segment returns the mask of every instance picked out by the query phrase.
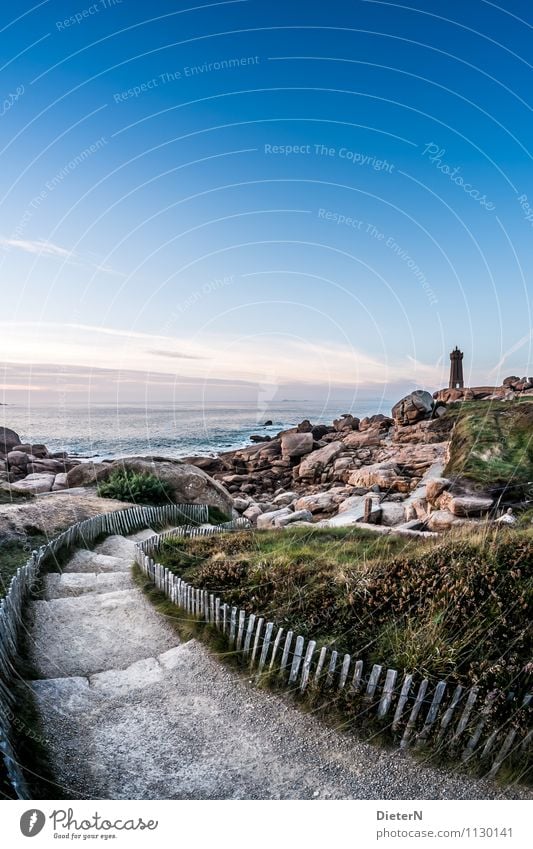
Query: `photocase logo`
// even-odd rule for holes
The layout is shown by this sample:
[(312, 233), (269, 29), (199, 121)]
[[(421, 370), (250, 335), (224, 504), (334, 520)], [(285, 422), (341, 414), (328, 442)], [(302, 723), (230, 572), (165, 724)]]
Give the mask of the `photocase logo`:
[(27, 837), (33, 837), (40, 833), (44, 826), (46, 821), (45, 813), (37, 809), (27, 810), (21, 817), (20, 822), (20, 828), (23, 835)]

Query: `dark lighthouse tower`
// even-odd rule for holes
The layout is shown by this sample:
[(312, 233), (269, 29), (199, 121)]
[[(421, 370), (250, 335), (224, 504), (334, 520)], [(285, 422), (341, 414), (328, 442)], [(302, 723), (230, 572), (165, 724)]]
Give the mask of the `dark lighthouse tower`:
[(450, 373), (449, 388), (460, 389), (464, 388), (463, 369), (462, 361), (463, 359), (463, 353), (456, 347), (450, 354), (450, 359), (451, 363), (450, 368)]

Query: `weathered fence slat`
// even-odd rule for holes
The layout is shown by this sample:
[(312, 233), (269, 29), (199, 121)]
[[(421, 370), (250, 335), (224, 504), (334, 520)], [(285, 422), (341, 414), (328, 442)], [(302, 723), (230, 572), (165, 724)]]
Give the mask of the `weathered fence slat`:
[(337, 660), (338, 654), (336, 650), (332, 650), (331, 656), (326, 677), (325, 686), (329, 688), (333, 685), (333, 679), (335, 671)]
[(344, 688), (348, 675), (351, 660), (351, 656), (349, 654), (345, 654), (344, 656), (340, 674), (339, 679), (338, 689), (340, 690)]
[(516, 729), (509, 730), (489, 772), (489, 778), (493, 778), (496, 775), (509, 752), (516, 736)]
[(322, 672), (327, 651), (327, 647), (323, 646), (320, 651), (316, 669), (315, 674), (315, 681), (318, 681)]
[(280, 674), (283, 674), (286, 668), (287, 664), (290, 647), (292, 641), (293, 633), (292, 631), (288, 631), (286, 636), (280, 667)]
[(308, 644), (306, 651), (304, 660), (302, 668), (302, 672), (300, 682), (300, 689), (302, 693), (305, 690), (307, 686), (309, 678), (311, 662), (314, 651), (316, 647), (316, 641), (311, 640)]
[(398, 673), (393, 669), (388, 669), (386, 675), (381, 699), (378, 708), (378, 718), (383, 719), (386, 715), (389, 709), (392, 699), (395, 685)]
[(264, 622), (264, 618), (260, 617), (257, 621), (255, 635), (250, 663), (253, 667), (259, 644), (262, 628)]
[(252, 613), (249, 618), (246, 634), (244, 645), (244, 652), (245, 658), (249, 656), (251, 640), (253, 632), (256, 616)]
[(480, 718), (475, 727), (462, 753), (461, 759), (464, 762), (468, 761), (474, 754), (474, 752), (479, 742), (489, 714), (490, 712), (490, 707), (494, 700), (495, 695), (489, 692), (487, 695), (482, 709)]
[(283, 628), (279, 628), (276, 634), (272, 653), (269, 668), (271, 670), (273, 670), (275, 661), (280, 643), (284, 630)]
[(469, 718), (479, 691), (475, 686), (469, 692), (464, 710), (456, 729), (451, 740), (451, 744), (456, 743), (462, 735), (467, 726)]
[(483, 749), (481, 753), (481, 759), (486, 759), (493, 747), (500, 730), (501, 729), (496, 729), (490, 734), (485, 742)]
[(301, 662), (304, 644), (304, 638), (301, 636), (297, 636), (293, 658), (289, 676), (289, 684), (294, 684), (297, 678)]
[(371, 699), (374, 697), (378, 683), (382, 670), (382, 665), (375, 664), (372, 668), (367, 687), (365, 695), (366, 698)]
[(236, 650), (239, 651), (241, 650), (246, 614), (244, 610), (240, 610), (239, 612), (238, 629), (237, 633)]
[(231, 611), (230, 626), (229, 639), (229, 643), (231, 649), (235, 642), (236, 630), (236, 626), (237, 608), (232, 606)]
[(429, 683), (428, 679), (423, 679), (419, 687), (414, 704), (411, 711), (404, 733), (400, 742), (400, 749), (408, 748), (417, 718), (422, 706)]
[(447, 681), (440, 681), (436, 686), (431, 704), (428, 711), (423, 727), (417, 737), (417, 743), (422, 744), (427, 738), (431, 729), (437, 717), (438, 711), (446, 690), (447, 685)]
[(350, 694), (357, 694), (359, 691), (361, 686), (363, 670), (363, 660), (358, 660), (355, 664), (354, 672), (350, 688)]
[(269, 622), (266, 627), (259, 663), (258, 669), (258, 673), (261, 673), (265, 665), (271, 640), (272, 631), (275, 623)]
[(464, 689), (461, 685), (457, 685), (452, 696), (452, 698), (441, 720), (439, 731), (437, 737), (437, 741), (440, 741), (444, 735), (453, 717), (453, 715), (462, 695)]

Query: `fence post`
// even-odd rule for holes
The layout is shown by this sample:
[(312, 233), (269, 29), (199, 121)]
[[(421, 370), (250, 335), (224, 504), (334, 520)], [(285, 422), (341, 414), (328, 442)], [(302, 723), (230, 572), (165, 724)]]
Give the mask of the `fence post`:
[(271, 671), (274, 667), (275, 659), (277, 654), (282, 635), (284, 631), (284, 628), (279, 628), (276, 634), (271, 658), (269, 668)]
[(408, 699), (411, 686), (413, 679), (413, 675), (410, 674), (405, 675), (401, 690), (400, 695), (392, 723), (392, 730), (396, 731), (400, 723), (405, 705)]
[(387, 671), (382, 694), (378, 709), (378, 719), (383, 719), (386, 715), (389, 709), (392, 700), (394, 688), (398, 674), (396, 670), (392, 669), (387, 670)]
[(303, 664), (300, 685), (300, 690), (302, 693), (306, 689), (309, 679), (311, 662), (314, 651), (316, 647), (316, 641), (311, 640), (308, 644)]
[(251, 614), (249, 618), (244, 645), (244, 653), (245, 657), (248, 657), (250, 652), (250, 647), (252, 635), (256, 618), (255, 614)]
[(344, 688), (348, 675), (351, 658), (349, 654), (345, 654), (343, 660), (339, 681), (338, 689), (340, 690)]
[(240, 651), (242, 643), (246, 614), (244, 610), (239, 610), (239, 617), (237, 637), (236, 646), (237, 651)]
[(292, 631), (289, 631), (286, 636), (280, 667), (280, 674), (283, 674), (286, 668), (287, 664), (290, 647), (292, 641), (293, 633)]
[(336, 650), (333, 650), (331, 656), (327, 674), (326, 679), (326, 687), (331, 687), (333, 683), (333, 678), (336, 666), (338, 654)]
[(437, 717), (438, 711), (447, 686), (446, 681), (440, 681), (436, 686), (434, 694), (424, 725), (417, 738), (417, 745), (421, 745), (427, 738), (431, 728)]
[(260, 617), (257, 621), (255, 636), (252, 653), (250, 664), (252, 666), (254, 665), (255, 659), (257, 652), (260, 638), (263, 624), (264, 622), (264, 618)]
[(304, 642), (304, 638), (301, 636), (297, 636), (294, 654), (293, 655), (293, 659), (289, 676), (289, 684), (293, 684), (296, 681), (300, 667), (303, 650)]
[(371, 700), (374, 696), (382, 670), (382, 665), (375, 664), (372, 668), (366, 691), (365, 696), (367, 699)]
[(231, 611), (230, 627), (229, 640), (229, 644), (232, 648), (235, 642), (236, 624), (237, 608), (232, 606)]
[(411, 713), (401, 741), (400, 742), (400, 748), (404, 749), (408, 747), (411, 736), (426, 693), (429, 682), (426, 678), (421, 683), (419, 687), (415, 702), (411, 711)]
[(266, 662), (269, 647), (271, 639), (272, 632), (274, 625), (272, 622), (268, 622), (266, 627), (260, 659), (258, 668), (258, 672), (261, 673), (263, 669)]
[(478, 694), (478, 688), (472, 687), (469, 693), (463, 713), (457, 726), (456, 730), (451, 739), (450, 745), (452, 745), (458, 741), (466, 728), (470, 715)]
[(515, 729), (511, 729), (507, 734), (489, 772), (489, 778), (494, 778), (501, 766), (504, 760), (508, 754), (517, 733)]
[(327, 650), (327, 646), (323, 646), (320, 651), (314, 678), (316, 682), (318, 682), (321, 674), (325, 659)]

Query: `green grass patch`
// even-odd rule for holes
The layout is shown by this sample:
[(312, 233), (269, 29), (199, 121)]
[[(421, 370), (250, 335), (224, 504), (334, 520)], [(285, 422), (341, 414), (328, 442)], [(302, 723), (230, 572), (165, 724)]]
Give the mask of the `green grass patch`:
[(0, 539), (0, 597), (4, 596), (8, 590), (10, 582), (19, 567), (23, 566), (30, 556), (33, 550), (37, 549), (48, 541), (44, 534), (38, 533), (33, 533), (20, 538), (15, 538), (11, 537), (4, 540)]
[(332, 530), (294, 530), (233, 533), (202, 538), (167, 540), (160, 551), (159, 561), (195, 586), (213, 591), (229, 604), (263, 616), (281, 626), (372, 663), (377, 662), (404, 671), (505, 689), (511, 686), (532, 658), (533, 646), (530, 623), (533, 610), (533, 532), (501, 529), (475, 534), (456, 533), (440, 540), (407, 540), (391, 536), (383, 537), (352, 528)]
[(448, 477), (462, 479), (475, 486), (494, 492), (503, 492), (511, 498), (524, 499), (533, 495), (533, 403), (529, 401), (516, 401), (492, 402), (469, 402), (449, 408), (446, 415), (456, 419), (450, 446), (450, 458), (444, 473)]
[(21, 504), (31, 500), (35, 497), (32, 494), (19, 492), (9, 489), (0, 487), (0, 505), (13, 504)]

